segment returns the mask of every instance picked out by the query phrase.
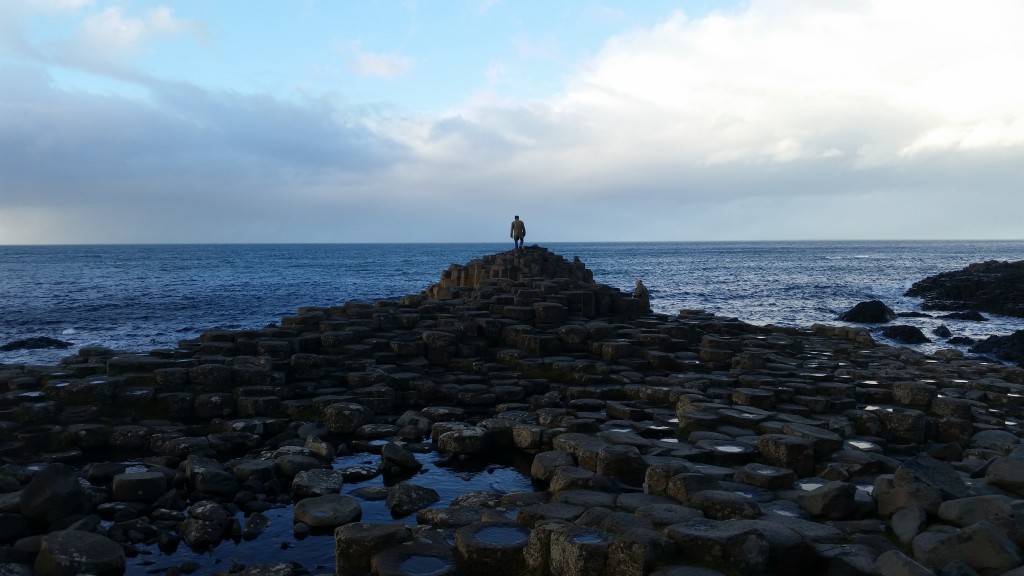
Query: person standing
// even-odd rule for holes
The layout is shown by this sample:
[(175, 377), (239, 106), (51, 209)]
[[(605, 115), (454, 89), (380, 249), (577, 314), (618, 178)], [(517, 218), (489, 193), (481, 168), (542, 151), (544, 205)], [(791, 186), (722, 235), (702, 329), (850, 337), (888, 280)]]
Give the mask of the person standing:
[(647, 288), (643, 283), (641, 279), (637, 279), (635, 283), (635, 288), (633, 292), (633, 297), (640, 301), (642, 311), (647, 312), (651, 311), (650, 305), (649, 292)]
[(514, 219), (511, 224), (510, 233), (510, 237), (514, 240), (515, 250), (518, 251), (522, 249), (526, 231), (525, 223), (521, 220), (519, 216), (515, 215)]

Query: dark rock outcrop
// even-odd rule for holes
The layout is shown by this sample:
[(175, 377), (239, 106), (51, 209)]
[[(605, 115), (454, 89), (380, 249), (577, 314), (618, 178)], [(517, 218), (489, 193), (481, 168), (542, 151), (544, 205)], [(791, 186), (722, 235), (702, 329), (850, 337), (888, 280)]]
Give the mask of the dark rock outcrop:
[(66, 349), (71, 347), (74, 343), (63, 341), (58, 339), (42, 336), (38, 336), (9, 342), (0, 346), (0, 351), (7, 352), (19, 350), (41, 349), (46, 348)]
[(969, 310), (967, 311), (950, 313), (939, 316), (939, 318), (982, 322), (987, 321), (989, 319), (976, 310)]
[(882, 331), (883, 336), (907, 344), (918, 344), (932, 342), (923, 333), (919, 328), (907, 325), (886, 326)]
[(923, 298), (922, 308), (936, 310), (975, 310), (1017, 317), (1024, 317), (1024, 262), (989, 261), (972, 264), (961, 270), (941, 273), (928, 277), (913, 284), (905, 295)]
[(895, 319), (897, 316), (895, 312), (878, 299), (859, 303), (849, 310), (839, 315), (837, 319), (841, 321), (860, 323), (885, 323)]
[(1015, 362), (1024, 367), (1024, 329), (1007, 336), (991, 336), (984, 340), (975, 344), (969, 351), (981, 354), (988, 354), (1005, 361)]

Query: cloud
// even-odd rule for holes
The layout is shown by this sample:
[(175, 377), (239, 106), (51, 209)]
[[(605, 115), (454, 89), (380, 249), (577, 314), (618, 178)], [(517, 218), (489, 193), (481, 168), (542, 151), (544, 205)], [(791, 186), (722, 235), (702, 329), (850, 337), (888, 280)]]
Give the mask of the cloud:
[(348, 55), (348, 66), (350, 71), (358, 75), (363, 76), (391, 79), (408, 74), (412, 69), (415, 62), (413, 58), (396, 54), (382, 54), (364, 51), (358, 43), (349, 46), (345, 51)]
[[(392, 108), (350, 105), (344, 94), (324, 93), (298, 101), (220, 91), (138, 75), (132, 78), (148, 95), (138, 99), (61, 90), (45, 70), (28, 66), (1, 70), (0, 101), (0, 174), (5, 179), (0, 207), (0, 241), (417, 241), (502, 240), (509, 216), (522, 213), (536, 241), (854, 238), (1020, 238), (1019, 214), (1024, 210), (1024, 83), (1015, 72), (1024, 54), (1024, 7), (1015, 0), (981, 0), (966, 10), (960, 2), (919, 0), (824, 3), (808, 0), (754, 0), (695, 19), (676, 11), (653, 25), (624, 30), (568, 71), (560, 93), (530, 100), (506, 97), (520, 79), (502, 62), (492, 61), (480, 92), (438, 114), (398, 114)], [(82, 28), (81, 43), (100, 55), (116, 46), (135, 54), (156, 38), (197, 32), (166, 13), (131, 19), (116, 11)], [(353, 43), (342, 49), (356, 73), (389, 79), (410, 73), (413, 57), (370, 53)]]
[(151, 43), (158, 40), (187, 34), (191, 34), (201, 38), (203, 34), (203, 26), (197, 22), (175, 18), (171, 9), (164, 7), (155, 8), (139, 16), (128, 16), (117, 5), (90, 16), (84, 20), (75, 39), (64, 47), (64, 56), (68, 58), (79, 59), (85, 54), (89, 60), (115, 62), (136, 57)]

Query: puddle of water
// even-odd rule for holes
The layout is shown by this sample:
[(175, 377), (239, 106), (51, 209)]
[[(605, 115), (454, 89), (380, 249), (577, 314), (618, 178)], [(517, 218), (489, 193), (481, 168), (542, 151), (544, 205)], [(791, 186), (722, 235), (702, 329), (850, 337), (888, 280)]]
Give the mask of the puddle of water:
[[(127, 559), (127, 574), (160, 574), (187, 561), (195, 562), (199, 567), (196, 573), (227, 572), (235, 561), (249, 565), (297, 562), (312, 573), (333, 573), (335, 567), (333, 529), (297, 538), (293, 531), (294, 517), (293, 504), (263, 512), (271, 521), (266, 531), (254, 540), (225, 540), (206, 552), (193, 551), (183, 542), (170, 554), (163, 553), (157, 546), (138, 546), (140, 555)], [(499, 453), (490, 454), (487, 462), (455, 461), (448, 463), (435, 452), (414, 455), (424, 467), (415, 475), (398, 478), (379, 476), (362, 481), (344, 484), (340, 493), (350, 495), (351, 491), (362, 487), (389, 486), (403, 480), (438, 490), (441, 500), (430, 507), (448, 507), (454, 498), (469, 491), (534, 492), (529, 472), (530, 460), (510, 450), (504, 459)], [(391, 523), (396, 521), (416, 525), (416, 513), (397, 520), (392, 518), (385, 501), (368, 501), (357, 498), (362, 511), (361, 522)], [(359, 453), (340, 457), (333, 462), (334, 469), (363, 465), (376, 466), (380, 456)], [(406, 572), (410, 574), (450, 574), (451, 566), (446, 565), (445, 572)], [(244, 526), (245, 516), (240, 513), (236, 517)]]
[(453, 567), (451, 563), (441, 558), (433, 556), (411, 556), (400, 564), (399, 568), (403, 574), (410, 576), (437, 576), (450, 573)]
[(852, 446), (858, 449), (865, 451), (879, 451), (882, 449), (878, 445), (872, 442), (860, 440), (849, 440), (848, 443)]
[(806, 491), (810, 491), (818, 488), (825, 485), (827, 483), (822, 480), (801, 480), (796, 483), (796, 487)]
[(476, 538), (485, 543), (515, 546), (524, 544), (529, 539), (529, 531), (523, 528), (514, 526), (493, 526), (491, 527), (486, 527), (476, 532)]

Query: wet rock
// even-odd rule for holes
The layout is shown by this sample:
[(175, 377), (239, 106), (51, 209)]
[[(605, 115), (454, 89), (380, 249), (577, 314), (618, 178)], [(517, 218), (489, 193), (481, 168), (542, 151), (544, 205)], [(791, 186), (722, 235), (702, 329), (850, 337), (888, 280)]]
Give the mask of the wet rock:
[(191, 547), (198, 550), (204, 550), (221, 542), (230, 532), (230, 526), (232, 517), (231, 513), (218, 503), (211, 501), (200, 501), (189, 507), (187, 512), (188, 516), (182, 524), (181, 529), (182, 536)]
[(764, 536), (755, 530), (740, 528), (729, 522), (720, 522), (712, 520), (694, 520), (668, 527), (664, 533), (676, 543), (682, 553), (688, 558), (694, 559), (729, 572), (736, 571), (742, 573), (760, 573), (766, 566), (769, 559), (770, 547)]
[(659, 532), (640, 528), (633, 528), (617, 531), (614, 539), (608, 549), (606, 571), (612, 574), (617, 574), (623, 576), (643, 576), (651, 573), (655, 566), (666, 564), (673, 561), (676, 555), (677, 549), (674, 542)]
[(554, 450), (540, 453), (534, 457), (531, 467), (531, 474), (534, 479), (545, 482), (549, 482), (558, 468), (566, 466), (575, 466), (576, 462), (572, 455), (568, 452), (563, 450)]
[(388, 490), (386, 504), (394, 518), (401, 518), (428, 506), (440, 500), (440, 495), (434, 489), (405, 482), (399, 482)]
[(893, 326), (888, 326), (882, 329), (882, 335), (902, 343), (909, 344), (919, 344), (931, 342), (923, 333), (920, 329), (914, 326), (904, 325), (897, 325)]
[(696, 493), (688, 502), (691, 506), (702, 511), (706, 518), (717, 520), (753, 519), (761, 516), (761, 508), (756, 502), (741, 494), (723, 490), (705, 490)]
[(445, 432), (438, 439), (438, 449), (441, 453), (459, 455), (475, 455), (484, 453), (490, 447), (491, 435), (487, 429), (481, 427), (471, 426)]
[(361, 518), (362, 510), (357, 500), (351, 497), (339, 494), (328, 494), (323, 496), (306, 498), (296, 503), (294, 509), (294, 518), (296, 522), (300, 522), (314, 529), (333, 528), (357, 521)]
[(422, 464), (416, 459), (415, 454), (404, 445), (396, 442), (389, 442), (383, 446), (381, 453), (381, 462), (379, 468), (385, 472), (414, 472), (422, 468)]
[(311, 455), (322, 461), (328, 462), (334, 460), (337, 455), (335, 448), (331, 445), (315, 435), (312, 434), (306, 437), (304, 448), (309, 451)]
[(20, 350), (25, 350), (49, 348), (66, 349), (72, 347), (73, 343), (43, 336), (17, 340), (0, 345), (0, 351), (4, 352), (8, 352)]
[(416, 541), (386, 548), (375, 554), (371, 561), (371, 570), (374, 575), (385, 576), (405, 576), (409, 574), (427, 574), (441, 576), (458, 574), (458, 570), (452, 550), (450, 546), (429, 542)]
[(577, 576), (600, 573), (607, 562), (607, 555), (609, 547), (613, 540), (611, 536), (602, 531), (569, 525), (561, 525), (550, 531), (548, 567), (551, 573)]
[(99, 576), (118, 576), (125, 573), (126, 561), (124, 552), (120, 545), (104, 536), (87, 532), (66, 530), (53, 532), (42, 537), (38, 555), (35, 561), (34, 569), (37, 576), (77, 576), (83, 574), (93, 574)]
[(30, 522), (46, 527), (63, 518), (88, 512), (89, 508), (89, 500), (76, 472), (73, 468), (63, 464), (49, 464), (41, 471), (34, 475), (20, 495), (19, 505), (20, 511)]
[(924, 298), (923, 308), (941, 310), (978, 310), (1011, 316), (1024, 317), (1024, 265), (1024, 261), (1010, 262), (989, 261), (981, 263), (974, 263), (958, 271), (945, 272), (928, 277), (914, 283), (905, 295)]
[(765, 434), (758, 437), (757, 442), (757, 447), (765, 462), (771, 465), (792, 470), (799, 478), (813, 475), (815, 462), (814, 453), (814, 443), (810, 440), (782, 434)]
[(353, 434), (360, 427), (371, 422), (373, 417), (372, 411), (364, 405), (355, 403), (339, 403), (326, 406), (323, 417), (326, 427), (331, 432), (345, 434)]
[(790, 489), (797, 480), (796, 474), (791, 469), (756, 463), (750, 463), (735, 472), (734, 481), (771, 490)]
[(1008, 536), (993, 523), (985, 521), (968, 526), (957, 533), (941, 540), (939, 544), (930, 549), (924, 563), (931, 568), (942, 571), (954, 561), (962, 561), (983, 576), (1001, 574), (1011, 569), (1021, 566), (1022, 560), (1019, 548)]
[(412, 540), (412, 532), (407, 525), (398, 523), (380, 524), (353, 522), (339, 527), (334, 531), (336, 573), (341, 574), (369, 574), (371, 567), (371, 561), (375, 554), (385, 549)]
[(271, 524), (271, 520), (265, 515), (259, 512), (254, 512), (246, 517), (242, 530), (242, 538), (245, 540), (253, 540), (260, 536)]
[(974, 353), (991, 355), (1001, 360), (1015, 362), (1019, 365), (1024, 366), (1024, 330), (1019, 330), (1008, 336), (991, 336), (973, 345), (969, 350)]
[(339, 493), (344, 483), (344, 475), (340, 471), (318, 468), (301, 471), (293, 478), (291, 486), (293, 497), (297, 500)]
[(878, 299), (859, 303), (852, 308), (839, 315), (837, 319), (841, 321), (860, 323), (885, 323), (893, 320), (897, 317), (895, 312)]
[(857, 490), (854, 485), (839, 481), (833, 481), (800, 495), (797, 501), (810, 515), (817, 517), (825, 517), (831, 520), (839, 520), (849, 518), (855, 508), (855, 497)]
[(668, 482), (665, 490), (665, 494), (682, 503), (687, 504), (694, 500), (700, 492), (708, 490), (721, 490), (721, 485), (718, 480), (709, 476), (704, 474), (687, 472), (673, 476)]
[(516, 522), (521, 525), (528, 527), (532, 527), (552, 521), (559, 522), (573, 522), (582, 516), (586, 509), (576, 505), (556, 503), (539, 503), (526, 506), (517, 511)]
[(513, 524), (488, 522), (477, 522), (457, 529), (455, 533), (455, 543), (459, 554), (458, 563), (460, 572), (467, 574), (477, 574), (498, 576), (502, 575), (517, 576), (523, 573), (526, 565), (524, 552), (531, 532), (527, 529)]
[(140, 502), (152, 502), (167, 491), (167, 477), (161, 472), (152, 472), (121, 473), (113, 477), (112, 486), (113, 496), (116, 500)]

